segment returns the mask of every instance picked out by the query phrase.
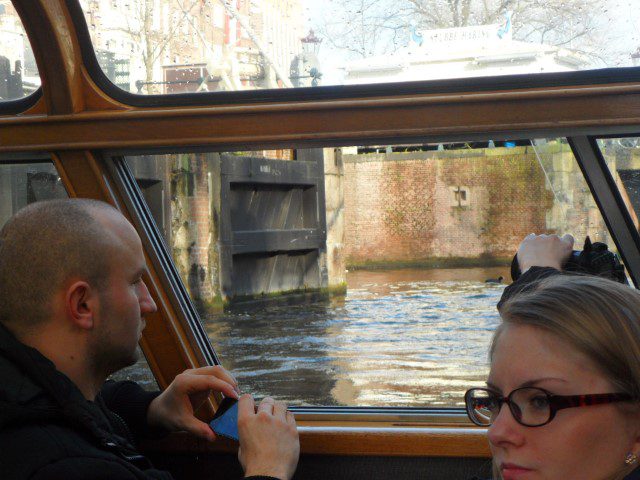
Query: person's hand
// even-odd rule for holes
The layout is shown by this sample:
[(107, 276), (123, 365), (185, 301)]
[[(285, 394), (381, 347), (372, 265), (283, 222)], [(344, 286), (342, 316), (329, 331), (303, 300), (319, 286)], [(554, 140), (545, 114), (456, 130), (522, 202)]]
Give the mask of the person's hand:
[(256, 411), (254, 399), (249, 395), (244, 395), (239, 399), (238, 412), (238, 424), (240, 448), (238, 453), (238, 457), (246, 476), (269, 476), (278, 478), (282, 480), (289, 480), (293, 475), (297, 465), (299, 454), (299, 440), (295, 420), (293, 414), (287, 410), (286, 405), (269, 397), (263, 398)]
[(522, 241), (517, 252), (517, 256), (520, 269), (522, 273), (526, 272), (529, 268), (536, 266), (541, 267), (551, 267), (562, 271), (562, 267), (571, 254), (573, 247), (574, 239), (571, 235), (567, 234), (561, 238), (557, 235), (540, 235), (530, 234)]
[(177, 376), (164, 392), (154, 399), (149, 406), (147, 416), (147, 422), (149, 426), (160, 427), (170, 431), (186, 431), (203, 439), (213, 441), (216, 437), (208, 424), (199, 420), (194, 416), (194, 412), (206, 401), (212, 391), (222, 392), (227, 397), (238, 398), (238, 389), (236, 380), (220, 365), (187, 370)]

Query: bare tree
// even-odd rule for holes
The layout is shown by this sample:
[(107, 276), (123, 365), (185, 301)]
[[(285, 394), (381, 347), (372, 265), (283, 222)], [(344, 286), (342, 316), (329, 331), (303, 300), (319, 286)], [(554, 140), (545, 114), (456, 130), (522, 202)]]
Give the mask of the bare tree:
[(153, 82), (153, 74), (154, 66), (179, 35), (178, 30), (183, 24), (196, 6), (201, 5), (201, 0), (171, 0), (163, 2), (170, 7), (168, 14), (172, 17), (168, 29), (164, 28), (161, 16), (164, 12), (154, 10), (155, 4), (154, 0), (138, 0), (132, 3), (132, 15), (126, 17), (124, 26), (118, 29), (129, 36), (134, 45), (138, 45), (139, 50), (145, 70), (145, 77), (144, 82), (146, 86), (147, 94), (158, 93), (157, 89)]
[(510, 11), (514, 39), (571, 48), (604, 59), (605, 55), (599, 52), (605, 42), (601, 14), (606, 7), (607, 0), (332, 0), (332, 8), (319, 23), (316, 28), (330, 45), (351, 53), (353, 57), (364, 57), (391, 52), (407, 44), (412, 31), (503, 23)]
[(407, 25), (407, 4), (401, 0), (397, 5), (403, 5), (403, 9), (393, 8), (394, 0), (339, 0), (332, 3), (331, 11), (325, 11), (324, 17), (320, 19), (316, 28), (325, 41), (335, 48), (349, 52), (355, 57), (365, 57), (395, 49), (404, 42), (402, 34)]

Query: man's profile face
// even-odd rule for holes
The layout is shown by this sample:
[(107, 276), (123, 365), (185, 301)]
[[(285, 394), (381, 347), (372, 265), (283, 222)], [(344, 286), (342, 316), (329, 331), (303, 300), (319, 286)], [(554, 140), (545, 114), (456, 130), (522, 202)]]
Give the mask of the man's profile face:
[(144, 315), (156, 311), (156, 306), (142, 278), (147, 269), (140, 239), (131, 224), (117, 212), (112, 212), (104, 224), (114, 238), (111, 256), (108, 260), (109, 270), (105, 284), (98, 291), (100, 306), (96, 321), (93, 342), (93, 357), (96, 367), (108, 375), (137, 361), (137, 346), (145, 326)]

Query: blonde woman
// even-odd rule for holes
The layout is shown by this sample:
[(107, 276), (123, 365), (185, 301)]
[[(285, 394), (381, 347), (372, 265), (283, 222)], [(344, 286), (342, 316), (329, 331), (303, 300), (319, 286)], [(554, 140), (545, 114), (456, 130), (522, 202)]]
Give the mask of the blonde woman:
[[(490, 351), (491, 368), (486, 387), (471, 389), (465, 395), (467, 411), (473, 422), (488, 427), (488, 437), (494, 460), (494, 478), (506, 480), (569, 480), (640, 479), (639, 459), (640, 451), (640, 291), (610, 280), (591, 276), (558, 275), (557, 270), (571, 247), (569, 239), (529, 237), (529, 250), (532, 243), (565, 248), (541, 248), (540, 251), (556, 251), (558, 264), (547, 263), (529, 271), (529, 276), (510, 289), (500, 307), (502, 322), (495, 334)], [(523, 269), (540, 264), (539, 259)]]

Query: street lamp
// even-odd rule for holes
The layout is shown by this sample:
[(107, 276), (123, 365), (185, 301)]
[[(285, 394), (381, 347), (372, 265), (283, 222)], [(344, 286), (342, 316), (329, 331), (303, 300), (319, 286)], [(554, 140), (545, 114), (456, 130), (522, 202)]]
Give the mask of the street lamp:
[(312, 29), (310, 29), (306, 37), (301, 39), (303, 52), (299, 57), (301, 65), (299, 72), (302, 73), (306, 73), (309, 75), (301, 75), (311, 79), (311, 87), (319, 86), (318, 85), (322, 76), (319, 61), (317, 56), (323, 39), (317, 37)]
[(306, 53), (317, 55), (319, 51), (321, 42), (324, 41), (320, 38), (316, 37), (314, 30), (310, 29), (306, 37), (301, 39), (303, 51)]
[[(322, 39), (317, 37), (313, 30), (310, 30), (306, 37), (299, 39), (302, 43), (302, 52), (294, 58), (291, 64), (290, 76), (292, 84), (297, 87), (309, 87), (307, 86), (317, 87), (320, 83), (322, 76), (320, 69), (320, 62), (318, 59), (318, 53), (320, 50), (320, 46)], [(310, 82), (305, 79), (311, 79)]]

